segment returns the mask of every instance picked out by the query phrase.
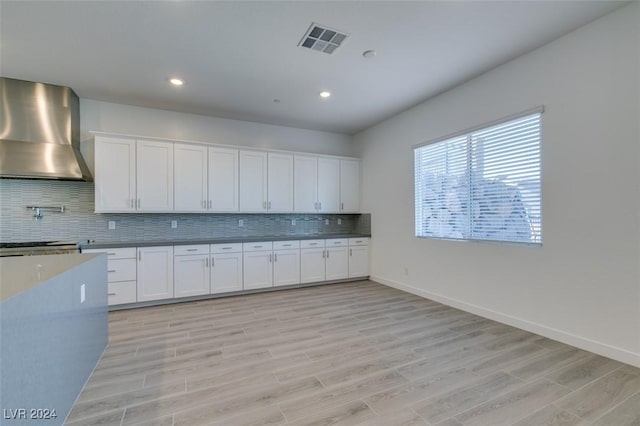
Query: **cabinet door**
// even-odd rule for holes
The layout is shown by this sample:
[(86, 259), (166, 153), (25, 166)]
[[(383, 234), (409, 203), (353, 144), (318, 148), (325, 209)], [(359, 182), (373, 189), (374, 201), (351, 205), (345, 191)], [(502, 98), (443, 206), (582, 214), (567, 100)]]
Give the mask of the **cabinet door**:
[(265, 212), (267, 207), (267, 152), (245, 151), (240, 151), (239, 156), (239, 198), (240, 212)]
[(238, 149), (217, 148), (209, 147), (208, 178), (208, 209), (213, 212), (237, 212), (239, 208), (238, 197), (238, 183), (239, 178), (238, 171)]
[(186, 212), (201, 212), (206, 210), (208, 206), (207, 201), (207, 146), (183, 144), (176, 143), (174, 146), (174, 201), (175, 211)]
[(273, 282), (274, 286), (300, 284), (300, 249), (292, 249), (290, 250), (280, 250), (274, 251), (273, 274)]
[(294, 160), (294, 211), (299, 212), (316, 213), (318, 206), (318, 157), (310, 156), (295, 155)]
[(226, 253), (216, 254), (211, 257), (211, 293), (221, 293), (239, 291), (243, 290), (243, 254), (239, 252), (237, 253)]
[(325, 268), (327, 281), (348, 278), (348, 247), (335, 247), (326, 249), (326, 261)]
[(135, 140), (130, 139), (96, 136), (95, 141), (95, 169), (94, 173), (95, 187), (95, 212), (128, 212), (135, 211), (136, 189), (136, 147)]
[(137, 275), (137, 289), (138, 301), (144, 301), (173, 298), (174, 293), (173, 278), (174, 278), (173, 261), (173, 246), (162, 246), (160, 247), (146, 247), (137, 249), (138, 260)]
[(360, 162), (356, 160), (340, 160), (340, 195), (341, 199), (340, 210), (342, 212), (359, 212), (360, 208)]
[(294, 163), (292, 154), (268, 153), (268, 188), (267, 192), (268, 198), (268, 212), (279, 213), (293, 212), (294, 189)]
[(323, 248), (300, 249), (300, 256), (301, 278), (301, 283), (320, 282), (325, 280), (325, 249)]
[(355, 246), (349, 248), (349, 278), (361, 277), (365, 277), (369, 275), (369, 250), (368, 246)]
[(254, 252), (245, 252), (243, 255), (243, 265), (244, 287), (245, 290), (269, 287), (273, 287), (272, 264), (273, 253), (270, 251), (256, 251)]
[(334, 212), (339, 212), (340, 202), (340, 160), (320, 157), (318, 160), (318, 198), (320, 211), (325, 213)]
[(173, 143), (169, 142), (165, 142), (137, 140), (137, 188), (138, 210), (146, 212), (162, 212), (173, 211), (174, 205), (173, 199), (174, 189), (174, 180), (173, 169), (174, 165), (173, 156)]
[(209, 277), (209, 262), (208, 255), (188, 255), (184, 256), (174, 256), (174, 297), (183, 297), (210, 294)]

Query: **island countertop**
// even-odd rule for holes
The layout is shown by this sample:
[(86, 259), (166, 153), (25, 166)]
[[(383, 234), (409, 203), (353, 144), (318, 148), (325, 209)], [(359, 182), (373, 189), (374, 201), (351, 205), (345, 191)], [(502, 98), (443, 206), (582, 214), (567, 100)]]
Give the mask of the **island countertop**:
[(100, 254), (73, 254), (46, 255), (26, 256), (17, 256), (0, 258), (0, 302), (4, 301), (47, 281), (79, 265), (89, 261)]

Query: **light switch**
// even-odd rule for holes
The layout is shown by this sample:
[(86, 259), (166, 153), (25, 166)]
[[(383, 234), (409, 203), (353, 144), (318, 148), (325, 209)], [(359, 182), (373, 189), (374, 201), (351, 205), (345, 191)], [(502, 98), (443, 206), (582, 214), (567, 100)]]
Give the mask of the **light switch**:
[(178, 227), (178, 223), (177, 220), (172, 220), (171, 223), (171, 227), (172, 229), (176, 229)]
[(329, 225), (329, 219), (325, 219), (325, 225)]
[(115, 230), (116, 228), (116, 222), (114, 221), (108, 221), (108, 229), (111, 230)]
[(239, 227), (243, 227), (244, 225), (244, 221), (243, 219), (239, 219), (238, 221), (238, 225)]
[(81, 284), (80, 289), (80, 303), (84, 303), (86, 299), (85, 286), (85, 284)]
[(342, 224), (342, 219), (340, 218), (337, 219), (337, 224), (340, 225)]

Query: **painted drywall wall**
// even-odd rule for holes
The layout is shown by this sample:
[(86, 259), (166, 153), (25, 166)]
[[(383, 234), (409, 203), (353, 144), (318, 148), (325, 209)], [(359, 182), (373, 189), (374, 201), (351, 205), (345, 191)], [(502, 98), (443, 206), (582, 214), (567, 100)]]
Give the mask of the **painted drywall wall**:
[[(372, 213), (371, 277), (375, 280), (640, 366), (640, 91), (640, 5), (636, 2), (443, 94), (354, 136), (356, 154), (363, 157), (363, 210)], [(411, 146), (544, 104), (542, 154), (543, 184), (543, 247), (536, 247), (414, 238), (413, 161)]]
[(81, 140), (86, 141), (91, 139), (90, 131), (98, 131), (214, 143), (307, 152), (311, 153), (348, 156), (352, 154), (352, 137), (348, 135), (257, 123), (140, 107), (104, 102), (84, 98), (80, 100)]

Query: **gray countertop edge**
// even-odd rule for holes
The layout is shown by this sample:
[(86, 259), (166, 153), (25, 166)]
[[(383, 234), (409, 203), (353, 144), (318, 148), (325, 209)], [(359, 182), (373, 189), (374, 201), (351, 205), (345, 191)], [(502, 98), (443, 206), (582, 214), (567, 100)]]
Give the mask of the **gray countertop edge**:
[(286, 235), (264, 236), (230, 237), (215, 238), (192, 240), (165, 240), (143, 241), (111, 242), (89, 243), (80, 243), (79, 248), (84, 249), (120, 248), (139, 247), (168, 246), (187, 245), (216, 244), (270, 241), (304, 240), (321, 239), (350, 238), (360, 238), (371, 237), (371, 234), (352, 233), (347, 234), (327, 234), (305, 235)]

